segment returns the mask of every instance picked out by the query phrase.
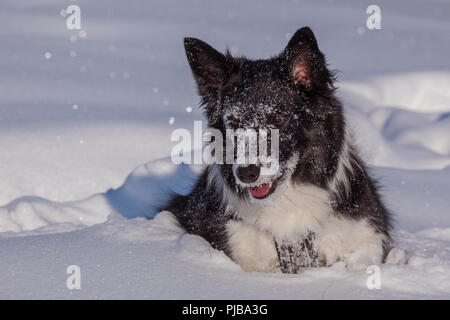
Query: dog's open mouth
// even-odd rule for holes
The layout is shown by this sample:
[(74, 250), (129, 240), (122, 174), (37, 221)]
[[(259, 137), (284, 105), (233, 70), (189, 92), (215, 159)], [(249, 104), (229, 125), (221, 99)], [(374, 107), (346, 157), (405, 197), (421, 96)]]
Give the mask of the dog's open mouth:
[(249, 187), (249, 190), (253, 197), (257, 199), (263, 199), (267, 197), (275, 191), (277, 183), (277, 180), (273, 180), (269, 182), (259, 185), (260, 186)]

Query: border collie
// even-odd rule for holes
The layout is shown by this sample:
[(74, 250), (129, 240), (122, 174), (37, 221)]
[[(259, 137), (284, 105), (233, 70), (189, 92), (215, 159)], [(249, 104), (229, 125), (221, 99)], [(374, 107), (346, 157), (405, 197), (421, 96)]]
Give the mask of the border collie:
[(382, 263), (392, 243), (390, 214), (381, 201), (376, 182), (371, 178), (352, 141), (352, 137), (346, 126), (341, 103), (335, 95), (334, 73), (329, 70), (311, 29), (304, 26), (294, 34), (283, 51), (277, 56), (264, 60), (253, 60), (220, 53), (206, 43), (194, 38), (184, 38), (184, 44), (188, 61), (193, 73), (209, 127), (219, 130), (226, 136), (226, 129), (275, 128), (279, 129), (279, 170), (269, 177), (262, 174), (261, 165), (211, 164), (206, 167), (188, 196), (175, 195), (164, 209), (173, 213), (182, 228), (205, 239), (215, 248), (223, 251), (245, 271), (299, 273), (305, 268), (330, 265), (342, 260), (350, 271), (359, 271), (370, 265)]

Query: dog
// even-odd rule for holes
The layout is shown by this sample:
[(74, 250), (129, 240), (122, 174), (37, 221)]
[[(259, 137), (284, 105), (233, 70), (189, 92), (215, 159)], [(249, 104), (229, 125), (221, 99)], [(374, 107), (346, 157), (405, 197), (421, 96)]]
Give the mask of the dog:
[(343, 107), (335, 93), (335, 72), (328, 69), (324, 55), (319, 49), (315, 36), (309, 27), (303, 27), (295, 32), (284, 50), (277, 56), (264, 60), (251, 60), (244, 57), (234, 57), (227, 51), (224, 55), (204, 42), (194, 38), (184, 38), (184, 44), (187, 58), (197, 85), (202, 107), (209, 126), (225, 134), (227, 130), (255, 128), (277, 129), (279, 133), (279, 166), (277, 172), (269, 176), (263, 175), (260, 163), (246, 165), (213, 163), (205, 167), (189, 195), (174, 195), (163, 209), (171, 212), (184, 231), (203, 237), (215, 248), (223, 251), (245, 271), (299, 273), (306, 268), (328, 266), (342, 260), (349, 271), (358, 271), (383, 262), (392, 245), (391, 230), (391, 215), (380, 198), (377, 182), (371, 177), (353, 142), (343, 114)]

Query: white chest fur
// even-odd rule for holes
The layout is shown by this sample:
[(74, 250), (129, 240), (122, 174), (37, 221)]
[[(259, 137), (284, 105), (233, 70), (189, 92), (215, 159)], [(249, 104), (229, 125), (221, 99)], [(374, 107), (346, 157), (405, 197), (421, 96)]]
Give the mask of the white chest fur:
[(267, 231), (273, 235), (276, 239), (292, 239), (298, 237), (298, 235), (305, 234), (309, 231), (318, 231), (331, 214), (332, 210), (329, 199), (329, 195), (327, 191), (316, 187), (312, 185), (303, 185), (295, 186), (288, 182), (287, 188), (283, 195), (273, 201), (273, 206), (266, 206), (260, 207), (256, 204), (243, 206), (239, 208), (237, 214), (244, 221), (255, 226), (261, 230)]
[(257, 207), (253, 205), (243, 205), (237, 209), (237, 214), (243, 221), (231, 221), (227, 227), (232, 258), (246, 271), (252, 271), (273, 272), (279, 270), (277, 255), (273, 239), (295, 239), (311, 231), (315, 232), (318, 242), (319, 258), (324, 265), (330, 265), (335, 262), (341, 260), (345, 261), (349, 269), (354, 271), (363, 269), (369, 265), (381, 263), (383, 235), (375, 232), (365, 219), (358, 220), (341, 218), (334, 214), (327, 191), (311, 185), (294, 186), (290, 184), (284, 194), (274, 201), (274, 207)]

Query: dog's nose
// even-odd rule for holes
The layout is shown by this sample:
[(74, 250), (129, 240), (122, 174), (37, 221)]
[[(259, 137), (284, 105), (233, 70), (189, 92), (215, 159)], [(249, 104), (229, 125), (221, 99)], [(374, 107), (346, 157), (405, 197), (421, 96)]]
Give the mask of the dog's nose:
[(240, 180), (245, 183), (252, 183), (256, 181), (259, 178), (260, 174), (260, 167), (257, 166), (253, 164), (251, 164), (245, 167), (238, 167), (237, 170), (237, 175)]

